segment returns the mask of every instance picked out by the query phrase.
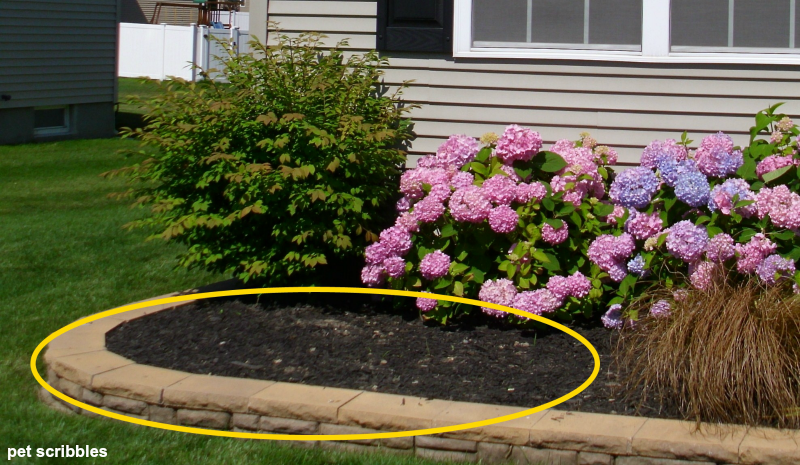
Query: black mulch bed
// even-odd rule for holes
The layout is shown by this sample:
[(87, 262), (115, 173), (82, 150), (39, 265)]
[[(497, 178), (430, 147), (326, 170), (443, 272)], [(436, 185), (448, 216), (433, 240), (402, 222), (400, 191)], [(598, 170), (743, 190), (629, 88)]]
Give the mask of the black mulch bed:
[[(106, 336), (109, 350), (143, 364), (194, 373), (292, 382), (450, 400), (528, 407), (533, 407), (565, 395), (583, 383), (591, 373), (593, 362), (590, 351), (573, 338), (560, 331), (545, 329), (522, 331), (516, 328), (493, 327), (464, 321), (458, 327), (444, 328), (424, 324), (413, 310), (386, 310), (392, 306), (371, 296), (319, 294), (311, 296), (261, 296), (259, 305), (255, 300), (214, 299), (145, 317), (120, 326)], [(614, 335), (596, 322), (570, 325), (573, 329), (591, 342), (600, 354), (601, 372), (591, 386), (558, 408), (580, 411), (635, 415), (634, 402), (619, 399), (617, 376), (609, 370)], [(640, 410), (638, 414), (654, 417), (677, 418), (674, 412), (664, 412), (651, 405)]]

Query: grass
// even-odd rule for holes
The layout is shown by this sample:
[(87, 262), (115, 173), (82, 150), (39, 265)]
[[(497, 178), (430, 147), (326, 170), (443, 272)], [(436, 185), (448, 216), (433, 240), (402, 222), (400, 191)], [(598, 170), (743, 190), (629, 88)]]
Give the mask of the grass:
[[(98, 174), (126, 164), (116, 150), (136, 147), (136, 141), (113, 139), (0, 147), (0, 170), (3, 186), (0, 197), (0, 306), (2, 337), (0, 351), (0, 453), (11, 447), (49, 447), (85, 445), (109, 450), (106, 459), (81, 459), (81, 463), (97, 460), (105, 464), (154, 464), (195, 463), (234, 464), (251, 462), (285, 464), (425, 464), (434, 463), (409, 457), (358, 454), (293, 448), (280, 443), (212, 438), (140, 427), (119, 422), (66, 415), (49, 409), (38, 401), (35, 392), (38, 386), (29, 370), (30, 353), (48, 334), (81, 317), (137, 300), (221, 280), (223, 276), (173, 269), (178, 248), (157, 241), (144, 243), (145, 231), (125, 232), (120, 226), (142, 214), (106, 197), (109, 193), (123, 189), (122, 181), (101, 179)], [(58, 459), (15, 459), (15, 463), (52, 463)]]
[(145, 100), (149, 100), (159, 95), (160, 91), (158, 85), (155, 81), (148, 81), (138, 78), (118, 78), (118, 93), (119, 111), (125, 113), (144, 114), (146, 111), (137, 105), (127, 103), (132, 98), (137, 97)]

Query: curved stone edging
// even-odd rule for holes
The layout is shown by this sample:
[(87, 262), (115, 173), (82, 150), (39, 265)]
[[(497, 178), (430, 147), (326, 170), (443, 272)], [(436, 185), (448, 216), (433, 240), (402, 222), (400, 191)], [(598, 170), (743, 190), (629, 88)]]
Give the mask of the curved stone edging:
[[(163, 423), (226, 430), (291, 434), (359, 434), (449, 426), (520, 412), (523, 408), (437, 400), (353, 390), (257, 380), (200, 375), (141, 365), (106, 350), (105, 334), (122, 323), (197, 301), (188, 301), (136, 310), (94, 321), (61, 335), (49, 344), (44, 355), (49, 385), (70, 397), (115, 413)], [(578, 465), (782, 464), (800, 464), (800, 431), (703, 424), (698, 433), (692, 422), (553, 410), (494, 425), (431, 436), (334, 442), (330, 441), (308, 442), (303, 445), (352, 449), (375, 449), (436, 459), (492, 462), (551, 463)], [(42, 388), (39, 397), (54, 408), (95, 417), (99, 416), (61, 401)], [(231, 289), (230, 281), (179, 294)], [(148, 300), (179, 295), (174, 293)]]

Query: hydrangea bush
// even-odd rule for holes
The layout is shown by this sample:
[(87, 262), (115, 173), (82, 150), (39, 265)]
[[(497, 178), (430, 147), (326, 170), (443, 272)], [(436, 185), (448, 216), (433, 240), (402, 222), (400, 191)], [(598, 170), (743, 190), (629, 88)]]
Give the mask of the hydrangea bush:
[[(397, 206), (399, 215), (394, 226), (382, 231), (379, 240), (368, 247), (361, 280), (369, 286), (389, 285), (394, 288), (469, 297), (567, 321), (579, 313), (589, 317), (604, 297), (603, 281), (616, 270), (592, 264), (591, 257), (606, 256), (622, 260), (616, 240), (628, 241), (632, 252), (634, 243), (623, 230), (625, 212), (606, 201), (607, 180), (612, 173), (606, 166), (616, 163), (617, 153), (584, 134), (578, 142), (560, 140), (545, 152), (540, 133), (511, 124), (501, 135), (487, 134), (479, 141), (465, 135), (452, 136), (432, 155), (420, 159), (416, 168), (405, 172), (399, 181), (402, 197)], [(453, 318), (477, 310), (470, 306), (421, 298), (416, 304), (426, 317), (444, 323)], [(520, 322), (516, 316), (486, 308), (480, 308), (488, 316)], [(605, 246), (592, 246), (592, 239), (604, 235), (624, 238), (609, 240)]]
[[(616, 163), (617, 153), (583, 133), (578, 141), (559, 140), (545, 152), (540, 134), (512, 124), (501, 135), (487, 134), (479, 140), (463, 135), (451, 136), (434, 155), (423, 157), (416, 168), (402, 174), (396, 224), (380, 233), (380, 240), (367, 247), (362, 279), (366, 285), (465, 296), (563, 320), (603, 310), (602, 323), (613, 329), (637, 320), (639, 305), (628, 306), (654, 286), (673, 288), (673, 300), (679, 300), (689, 287), (704, 289), (716, 278), (746, 279), (755, 275), (768, 287), (789, 282), (797, 292), (800, 278), (794, 263), (800, 256), (800, 163), (796, 139), (800, 132), (788, 116), (776, 113), (777, 105), (758, 113), (749, 146), (741, 150), (725, 133), (710, 134), (692, 151), (685, 132), (680, 140), (654, 141), (644, 149), (640, 166), (615, 174), (608, 166)], [(426, 317), (442, 322), (475, 311), (469, 306), (422, 298), (416, 304)], [(648, 309), (654, 317), (669, 317), (671, 302), (661, 298)], [(523, 324), (525, 319), (483, 307), (485, 315)]]
[[(743, 150), (735, 146), (730, 137), (720, 132), (705, 137), (694, 151), (689, 150), (685, 132), (681, 142), (670, 140), (653, 142), (643, 151), (641, 167), (625, 171), (613, 180), (610, 187), (611, 201), (629, 211), (625, 229), (634, 242), (625, 242), (625, 252), (631, 250), (635, 257), (626, 263), (620, 258), (617, 262), (619, 276), (625, 274), (603, 320), (607, 327), (619, 328), (625, 321), (638, 319), (638, 304), (626, 312), (621, 310), (626, 302), (645, 294), (653, 286), (664, 286), (675, 290), (673, 299), (681, 299), (681, 288), (708, 289), (715, 278), (740, 280), (757, 277), (766, 287), (786, 283), (797, 292), (800, 275), (795, 268), (795, 262), (800, 256), (800, 159), (797, 149), (798, 128), (788, 116), (776, 113), (777, 105), (756, 114), (756, 124), (750, 131), (750, 145)], [(660, 300), (648, 308), (652, 316), (668, 316), (670, 301)], [(603, 235), (595, 240), (590, 249), (604, 247), (610, 239)], [(608, 257), (592, 258), (598, 265), (603, 266)]]

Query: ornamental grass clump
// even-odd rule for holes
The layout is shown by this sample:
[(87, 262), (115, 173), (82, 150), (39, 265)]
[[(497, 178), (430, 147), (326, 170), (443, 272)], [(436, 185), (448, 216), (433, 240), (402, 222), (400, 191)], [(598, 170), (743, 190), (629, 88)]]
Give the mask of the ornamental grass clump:
[[(199, 84), (176, 80), (160, 83), (164, 95), (148, 103), (147, 126), (124, 134), (143, 140), (145, 161), (112, 173), (128, 175), (135, 186), (123, 195), (150, 209), (148, 216), (130, 225), (155, 230), (155, 236), (187, 245), (179, 264), (232, 274), (246, 282), (253, 279), (261, 283), (306, 285), (319, 283), (318, 268), (334, 260), (361, 257), (367, 244), (378, 239), (378, 233), (391, 222), (391, 208), (398, 196), (394, 187), (400, 180), (400, 169), (406, 160), (403, 145), (414, 136), (406, 112), (415, 106), (404, 106), (399, 98), (404, 85), (389, 95), (381, 83), (384, 68), (389, 64), (374, 52), (346, 57), (340, 45), (323, 51), (320, 34), (301, 34), (296, 40), (281, 34), (273, 46), (251, 43), (256, 55), (228, 56), (222, 72), (228, 83), (206, 82)], [(387, 263), (393, 274), (397, 264)]]
[(660, 288), (632, 306), (640, 315), (639, 321), (622, 330), (616, 352), (616, 361), (624, 379), (623, 385), (629, 398), (642, 404), (656, 401), (664, 408), (678, 412), (688, 420), (799, 428), (800, 423), (800, 296), (793, 293), (791, 280), (785, 280), (779, 285), (767, 286), (756, 278), (736, 282), (723, 272), (713, 271), (709, 277), (709, 283), (704, 290), (694, 289), (676, 293), (674, 289)]
[[(371, 286), (389, 285), (394, 288), (468, 297), (562, 320), (570, 320), (579, 315), (589, 317), (613, 285), (614, 271), (591, 263), (594, 254), (612, 255), (614, 260), (626, 260), (630, 253), (620, 249), (617, 241), (629, 243), (628, 251), (633, 251), (633, 243), (622, 229), (625, 213), (604, 200), (611, 171), (607, 166), (616, 162), (617, 152), (598, 144), (586, 134), (577, 141), (560, 140), (545, 151), (540, 133), (512, 124), (501, 135), (487, 134), (479, 141), (465, 135), (453, 135), (432, 155), (420, 159), (416, 168), (403, 173), (398, 187), (403, 196), (397, 204), (398, 216), (395, 225), (381, 232), (379, 241), (367, 247), (361, 277), (364, 284)], [(422, 298), (416, 304), (425, 317), (442, 323), (479, 311), (471, 306)], [(479, 308), (488, 317), (507, 322), (526, 324), (528, 320), (485, 307)], [(590, 249), (591, 239), (606, 234), (609, 250), (596, 246)]]

